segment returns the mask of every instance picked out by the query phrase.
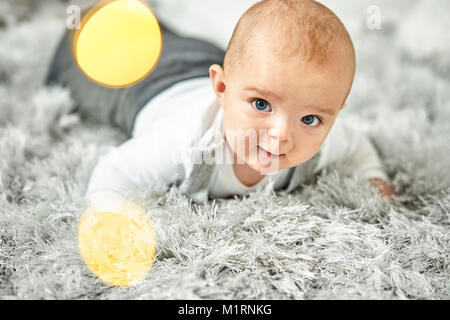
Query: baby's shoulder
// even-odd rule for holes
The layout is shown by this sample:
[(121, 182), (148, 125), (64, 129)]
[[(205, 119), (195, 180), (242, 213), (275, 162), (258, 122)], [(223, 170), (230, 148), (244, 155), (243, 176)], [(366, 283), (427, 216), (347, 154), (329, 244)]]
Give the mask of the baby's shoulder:
[(137, 136), (133, 137), (134, 140), (138, 141), (142, 148), (149, 147), (155, 149), (159, 152), (161, 157), (169, 153), (174, 155), (178, 154), (177, 157), (183, 158), (195, 151), (196, 153), (201, 146), (207, 146), (214, 135), (211, 133), (213, 125), (220, 122), (220, 106), (217, 100), (213, 100), (207, 107), (201, 106), (192, 110), (188, 110), (182, 107), (175, 112), (166, 114), (166, 116), (162, 116), (152, 122), (146, 130)]
[(350, 126), (348, 124), (349, 119), (342, 116), (338, 116), (329, 132), (320, 149), (320, 159), (316, 171), (320, 170), (322, 168), (328, 164), (335, 162), (345, 157), (348, 147), (351, 136), (353, 133)]
[(133, 132), (133, 137), (137, 137), (145, 134), (147, 137), (156, 136), (164, 141), (172, 138), (179, 140), (193, 140), (210, 126), (212, 120), (217, 113), (217, 99), (211, 86), (209, 78), (200, 78), (183, 81), (166, 90), (162, 93), (151, 100), (143, 107), (136, 117)]
[(346, 138), (346, 136), (348, 128), (347, 121), (348, 121), (345, 117), (341, 116), (338, 116), (335, 121), (326, 138), (323, 144), (321, 149), (328, 148), (334, 145), (340, 145)]

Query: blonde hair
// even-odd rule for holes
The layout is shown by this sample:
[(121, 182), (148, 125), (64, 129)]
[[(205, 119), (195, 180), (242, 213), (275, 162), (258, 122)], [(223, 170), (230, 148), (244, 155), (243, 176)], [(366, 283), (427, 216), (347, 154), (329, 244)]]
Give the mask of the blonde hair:
[(322, 67), (326, 62), (344, 62), (346, 67), (352, 71), (354, 77), (355, 65), (355, 53), (352, 41), (345, 27), (337, 16), (329, 9), (323, 5), (313, 0), (264, 0), (255, 4), (244, 13), (237, 24), (227, 48), (224, 61), (224, 71), (230, 70), (240, 65), (248, 49), (264, 41), (274, 44), (272, 52), (281, 59), (286, 59), (301, 56), (306, 62), (310, 62)]

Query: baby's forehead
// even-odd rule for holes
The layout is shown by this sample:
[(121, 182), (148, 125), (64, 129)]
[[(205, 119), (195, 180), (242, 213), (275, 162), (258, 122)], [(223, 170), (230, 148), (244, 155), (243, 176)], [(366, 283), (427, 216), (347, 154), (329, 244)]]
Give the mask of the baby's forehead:
[(247, 48), (241, 57), (240, 70), (249, 70), (253, 73), (257, 71), (258, 74), (272, 75), (281, 73), (287, 77), (291, 76), (296, 77), (300, 76), (306, 71), (310, 74), (339, 73), (348, 73), (348, 64), (343, 61), (349, 59), (344, 57), (345, 53), (344, 49), (338, 46), (332, 50), (329, 50), (326, 54), (322, 53), (314, 52), (308, 54), (292, 45), (287, 41), (280, 40), (280, 36), (273, 39), (266, 36), (255, 38), (247, 44)]
[[(302, 100), (305, 98), (311, 98), (313, 102), (323, 101), (323, 104), (332, 104), (335, 99), (339, 100), (343, 99), (342, 95), (346, 94), (353, 80), (353, 72), (342, 64), (326, 63), (319, 65), (310, 61), (306, 61), (301, 54), (287, 59), (275, 56), (272, 51), (266, 48), (262, 52), (260, 47), (247, 53), (239, 65), (233, 66), (234, 70), (230, 80), (237, 85), (237, 89), (241, 90), (258, 88), (263, 97), (275, 97), (277, 101), (287, 101)], [(337, 96), (333, 98), (332, 92), (336, 92)]]
[(294, 35), (289, 33), (283, 32), (277, 33), (275, 28), (269, 28), (266, 31), (263, 27), (262, 29), (254, 31), (247, 41), (241, 45), (248, 47), (246, 48), (250, 54), (245, 58), (251, 60), (257, 55), (275, 56), (279, 64), (287, 65), (297, 62), (297, 63), (310, 62), (319, 66), (329, 63), (335, 63), (340, 59), (344, 58), (345, 55), (350, 56), (352, 52), (353, 48), (347, 45), (346, 40), (341, 37), (335, 37), (331, 39), (330, 37), (318, 30), (313, 31), (317, 34), (311, 36), (312, 30), (306, 29)]

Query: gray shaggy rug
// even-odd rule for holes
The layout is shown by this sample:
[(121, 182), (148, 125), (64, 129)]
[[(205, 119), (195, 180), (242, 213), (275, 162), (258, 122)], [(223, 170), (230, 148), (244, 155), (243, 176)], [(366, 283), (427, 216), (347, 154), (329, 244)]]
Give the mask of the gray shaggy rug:
[[(68, 2), (51, 0), (1, 0), (0, 5), (0, 298), (9, 299), (450, 299), (449, 219), (450, 215), (449, 145), (450, 131), (450, 41), (448, 31), (449, 1), (380, 1), (382, 29), (369, 29), (366, 24), (368, 1), (323, 1), (339, 14), (351, 31), (358, 54), (358, 71), (349, 105), (341, 115), (353, 119), (356, 126), (367, 133), (375, 142), (387, 171), (399, 195), (393, 204), (385, 202), (367, 182), (351, 176), (351, 168), (337, 165), (328, 168), (318, 176), (316, 181), (291, 194), (281, 194), (259, 189), (247, 198), (215, 201), (200, 206), (192, 205), (177, 189), (158, 186), (139, 195), (155, 227), (158, 241), (155, 262), (144, 280), (130, 288), (112, 288), (95, 277), (84, 264), (77, 247), (78, 218), (84, 207), (83, 198), (91, 172), (99, 156), (124, 141), (125, 136), (111, 128), (80, 121), (78, 115), (70, 112), (74, 105), (68, 91), (62, 88), (44, 88), (42, 84), (53, 51), (64, 29)], [(255, 1), (223, 2), (218, 0), (204, 1), (164, 0), (153, 3), (160, 16), (179, 30), (213, 40), (224, 47), (238, 16)], [(211, 14), (220, 5), (221, 19)]]

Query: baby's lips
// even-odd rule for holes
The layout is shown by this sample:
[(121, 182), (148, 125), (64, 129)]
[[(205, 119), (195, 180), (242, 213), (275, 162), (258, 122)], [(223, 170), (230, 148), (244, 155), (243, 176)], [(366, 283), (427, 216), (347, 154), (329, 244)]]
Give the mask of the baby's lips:
[(270, 147), (266, 148), (263, 148), (267, 151), (273, 154), (274, 154), (278, 155), (280, 152), (279, 144), (279, 140), (273, 141), (275, 140), (271, 140)]

